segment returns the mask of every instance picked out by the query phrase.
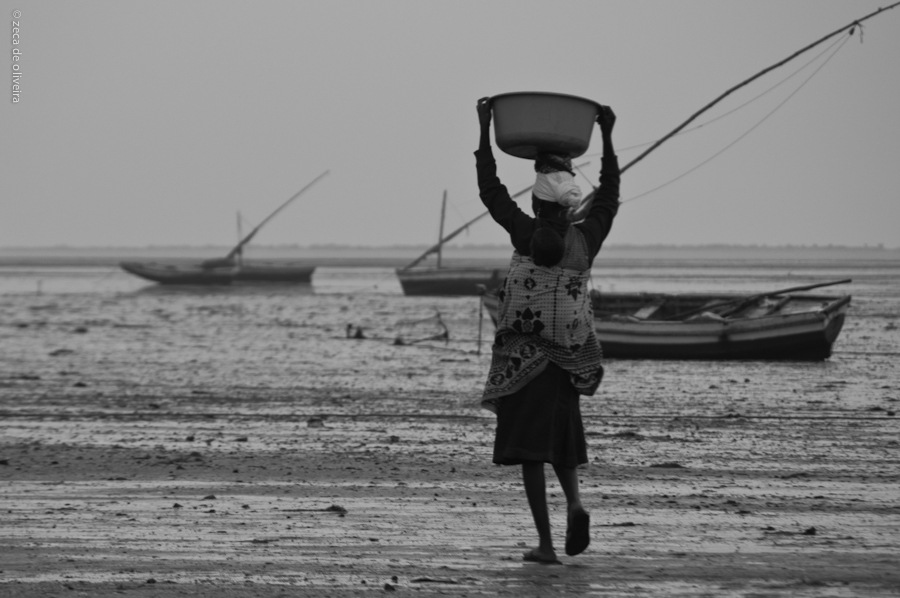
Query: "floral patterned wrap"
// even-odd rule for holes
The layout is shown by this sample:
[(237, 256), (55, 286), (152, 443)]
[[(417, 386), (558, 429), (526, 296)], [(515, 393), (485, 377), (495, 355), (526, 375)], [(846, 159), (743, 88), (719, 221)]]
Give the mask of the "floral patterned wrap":
[(550, 360), (570, 373), (573, 385), (583, 395), (594, 395), (603, 376), (601, 348), (593, 327), (593, 314), (587, 287), (589, 270), (581, 271), (559, 267), (548, 268), (535, 265), (531, 258), (514, 253), (503, 287), (498, 293), (499, 307), (497, 330), (492, 348), (492, 360), (480, 405), (494, 413), (501, 398), (519, 390), (546, 368)]

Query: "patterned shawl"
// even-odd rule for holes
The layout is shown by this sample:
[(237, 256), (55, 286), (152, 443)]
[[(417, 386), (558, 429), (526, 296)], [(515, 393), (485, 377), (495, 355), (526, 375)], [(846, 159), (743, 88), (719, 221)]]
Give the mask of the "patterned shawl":
[(603, 376), (601, 348), (595, 334), (592, 309), (587, 288), (589, 270), (576, 270), (558, 266), (550, 268), (536, 266), (531, 258), (514, 253), (507, 276), (499, 293), (499, 309), (497, 330), (492, 348), (492, 360), (483, 395), (480, 401), (481, 406), (496, 413), (498, 403), (502, 398), (519, 390), (544, 370), (551, 361), (570, 373), (571, 381), (581, 395), (594, 395)]

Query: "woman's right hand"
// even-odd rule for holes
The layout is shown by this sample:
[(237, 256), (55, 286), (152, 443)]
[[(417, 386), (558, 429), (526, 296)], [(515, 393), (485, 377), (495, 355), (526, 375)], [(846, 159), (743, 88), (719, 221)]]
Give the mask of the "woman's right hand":
[(490, 126), (492, 117), (490, 97), (483, 97), (477, 101), (477, 110), (480, 124), (482, 128), (486, 128)]

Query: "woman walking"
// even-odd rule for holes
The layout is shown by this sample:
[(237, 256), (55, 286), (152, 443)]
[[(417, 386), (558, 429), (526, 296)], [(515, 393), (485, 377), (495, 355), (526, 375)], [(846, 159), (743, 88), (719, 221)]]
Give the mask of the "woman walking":
[(602, 379), (601, 350), (595, 335), (587, 284), (592, 263), (611, 227), (619, 206), (619, 169), (611, 138), (616, 116), (610, 108), (602, 107), (597, 119), (604, 142), (599, 186), (583, 222), (570, 224), (574, 179), (570, 160), (566, 156), (539, 155), (535, 162), (537, 180), (531, 202), (535, 218), (520, 210), (498, 178), (490, 143), (491, 106), (487, 97), (477, 103), (481, 131), (480, 144), (475, 154), (480, 197), (496, 222), (508, 232), (515, 249), (507, 275), (499, 294), (499, 313), (491, 365), (480, 405), (498, 415), (492, 462), (504, 465), (521, 465), (525, 491), (538, 533), (539, 545), (524, 554), (525, 561), (558, 563), (552, 540), (546, 497), (544, 463), (551, 463), (567, 499), (566, 555), (578, 555), (590, 545), (589, 515), (581, 501), (576, 466), (589, 462), (579, 403), (580, 395), (594, 395)]

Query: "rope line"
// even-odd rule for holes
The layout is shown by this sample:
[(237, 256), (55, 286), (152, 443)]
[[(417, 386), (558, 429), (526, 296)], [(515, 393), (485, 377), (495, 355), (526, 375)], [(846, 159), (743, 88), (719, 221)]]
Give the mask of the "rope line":
[(681, 179), (705, 165), (735, 145), (763, 123), (785, 104), (809, 82), (837, 53), (850, 38), (848, 34), (840, 44), (824, 62), (818, 67), (790, 94), (771, 111), (742, 135), (708, 158), (680, 175), (656, 187), (621, 202), (619, 203), (626, 203), (644, 197), (661, 189)]
[(597, 186), (591, 181), (591, 179), (586, 176), (578, 165), (574, 165), (574, 167), (578, 172), (580, 174), (584, 177), (586, 181), (590, 184), (592, 188), (596, 190)]
[(687, 126), (705, 112), (734, 92), (787, 63), (830, 38), (836, 36), (849, 29), (851, 33), (863, 22), (874, 17), (887, 10), (900, 6), (900, 0), (886, 7), (881, 7), (877, 10), (865, 16), (837, 29), (814, 42), (795, 52), (786, 58), (762, 70), (751, 77), (730, 88), (716, 98), (711, 102), (693, 114), (689, 118), (659, 140), (631, 161), (620, 168), (620, 173), (624, 173), (669, 139)]
[[(699, 124), (694, 127), (681, 131), (672, 137), (680, 136), (696, 131), (701, 128), (718, 121), (744, 108), (785, 83), (796, 76), (814, 62), (843, 40), (839, 39), (831, 44), (814, 57), (783, 79), (756, 96), (732, 109), (718, 116)], [(636, 144), (617, 150), (618, 153), (641, 148), (655, 143), (655, 140)], [(593, 157), (602, 155), (602, 152), (595, 153), (586, 155), (585, 157)]]

